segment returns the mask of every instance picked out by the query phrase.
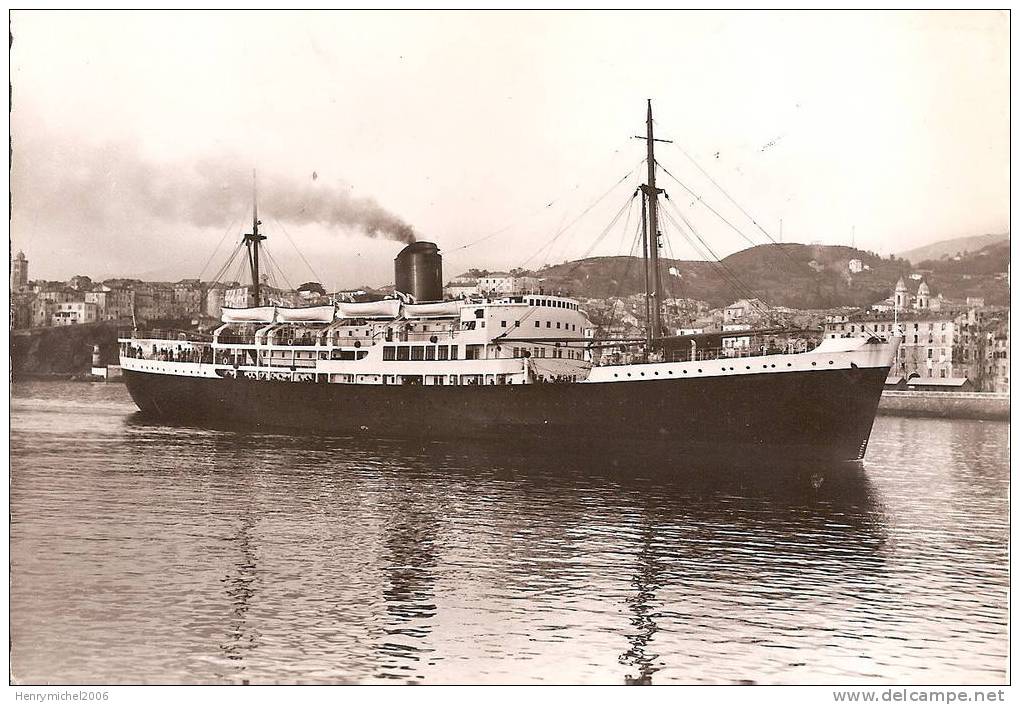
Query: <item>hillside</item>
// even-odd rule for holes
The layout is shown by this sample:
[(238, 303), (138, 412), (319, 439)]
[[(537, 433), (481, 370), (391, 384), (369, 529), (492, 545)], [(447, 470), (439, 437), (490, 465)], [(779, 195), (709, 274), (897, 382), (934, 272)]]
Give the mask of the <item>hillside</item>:
[(997, 234), (990, 234), (968, 237), (963, 237), (940, 241), (899, 253), (895, 256), (901, 259), (905, 259), (916, 265), (924, 261), (937, 260), (977, 251), (990, 245), (1009, 241), (1009, 232)]
[(1010, 260), (1010, 244), (1008, 240), (985, 246), (977, 250), (945, 258), (924, 260), (916, 265), (918, 270), (928, 270), (938, 274), (950, 274), (991, 275), (1007, 271)]
[[(666, 296), (699, 299), (717, 308), (745, 296), (758, 296), (773, 305), (802, 309), (820, 309), (844, 306), (867, 306), (891, 295), (898, 278), (914, 271), (907, 262), (844, 246), (789, 244), (761, 245), (732, 254), (718, 263), (683, 260), (662, 260), (663, 286)], [(544, 268), (532, 274), (542, 278), (547, 291), (561, 291), (585, 298), (632, 295), (644, 291), (644, 275), (639, 258), (619, 256), (590, 258)], [(955, 261), (938, 263), (926, 277), (934, 293), (942, 293), (946, 298), (985, 297), (989, 304), (1008, 304), (1008, 286), (996, 273), (1004, 271), (1008, 255), (1008, 242), (1003, 257), (1002, 244), (991, 246), (985, 254), (976, 253)], [(859, 259), (870, 268), (854, 275), (848, 271), (850, 259)], [(680, 277), (669, 274), (671, 266), (679, 270)]]
[[(884, 259), (872, 253), (841, 246), (811, 246), (790, 243), (781, 245), (761, 245), (730, 255), (719, 263), (683, 260), (662, 260), (663, 287), (667, 296), (688, 297), (705, 301), (714, 306), (723, 306), (742, 296), (760, 296), (771, 304), (799, 308), (826, 308), (845, 305), (865, 305), (889, 295), (897, 278), (908, 271), (906, 262)], [(644, 291), (644, 276), (640, 259), (631, 257), (598, 257), (545, 268), (534, 274), (544, 279), (546, 288), (563, 290), (584, 297), (626, 296)], [(860, 259), (872, 269), (852, 276), (847, 269), (850, 259)], [(669, 274), (671, 266), (679, 271), (680, 277)]]

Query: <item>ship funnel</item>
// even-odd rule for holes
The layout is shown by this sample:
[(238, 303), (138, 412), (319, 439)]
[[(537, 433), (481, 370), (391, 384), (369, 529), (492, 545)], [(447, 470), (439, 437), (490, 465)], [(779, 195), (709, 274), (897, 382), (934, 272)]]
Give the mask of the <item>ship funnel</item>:
[(394, 261), (395, 273), (395, 288), (397, 292), (410, 295), (418, 302), (439, 301), (443, 300), (442, 257), (436, 244), (429, 242), (418, 241), (407, 246), (398, 254)]

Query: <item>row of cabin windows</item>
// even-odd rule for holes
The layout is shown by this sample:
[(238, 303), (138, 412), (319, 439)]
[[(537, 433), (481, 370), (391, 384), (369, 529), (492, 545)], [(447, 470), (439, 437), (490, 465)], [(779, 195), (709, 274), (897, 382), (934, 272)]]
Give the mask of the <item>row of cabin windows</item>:
[(458, 345), (422, 345), (402, 346), (384, 345), (383, 350), (383, 361), (407, 361), (458, 360)]
[(572, 302), (564, 301), (541, 299), (528, 299), (527, 302), (529, 305), (538, 306), (559, 308), (571, 310), (578, 310), (578, 304)]
[[(576, 331), (576, 324), (568, 324), (559, 322), (555, 322), (556, 329)], [(508, 328), (508, 321), (504, 320), (501, 320), (501, 328)], [(534, 323), (535, 328), (540, 328), (542, 322), (537, 319)], [(545, 321), (545, 328), (552, 328), (552, 321)], [(513, 327), (520, 327), (520, 321), (515, 321)]]
[(503, 374), (428, 375), (373, 375), (334, 374), (329, 376), (329, 381), (333, 383), (369, 383), (374, 384), (419, 386), (423, 384), (436, 386), (457, 385), (504, 385), (513, 383), (512, 376)]
[[(543, 347), (527, 348), (529, 347), (513, 347), (513, 357), (518, 358), (526, 355), (537, 358), (543, 358), (547, 357), (547, 348)], [(560, 359), (583, 360), (581, 351), (568, 348), (554, 348), (549, 356), (553, 358)]]

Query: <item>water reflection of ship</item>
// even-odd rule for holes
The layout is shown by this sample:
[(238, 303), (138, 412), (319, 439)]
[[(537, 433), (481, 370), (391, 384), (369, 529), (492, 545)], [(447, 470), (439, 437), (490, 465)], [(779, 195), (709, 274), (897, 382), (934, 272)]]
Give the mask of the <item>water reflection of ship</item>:
[(242, 683), (247, 684), (250, 680), (245, 674), (247, 667), (246, 660), (249, 652), (258, 647), (260, 634), (257, 628), (249, 622), (248, 615), (252, 601), (256, 594), (259, 580), (257, 569), (257, 551), (252, 536), (252, 531), (256, 523), (254, 515), (249, 508), (243, 512), (238, 530), (229, 540), (236, 545), (239, 553), (233, 570), (222, 579), (231, 607), (231, 614), (228, 624), (226, 641), (220, 647), (227, 659), (236, 665)]
[(646, 524), (639, 537), (640, 545), (633, 577), (630, 581), (634, 591), (626, 600), (631, 613), (629, 620), (632, 629), (625, 635), (631, 647), (618, 658), (622, 665), (635, 668), (637, 675), (624, 674), (625, 683), (638, 685), (651, 684), (653, 674), (660, 669), (657, 660), (659, 655), (650, 648), (658, 627), (653, 610), (658, 588), (661, 588), (663, 570), (653, 546), (655, 533), (653, 524)]
[[(627, 682), (648, 683), (663, 666), (662, 648), (655, 645), (662, 628), (672, 634), (692, 615), (676, 602), (691, 590), (761, 590), (780, 602), (803, 599), (790, 574), (830, 594), (882, 581), (886, 533), (882, 502), (863, 469), (848, 466), (778, 469), (767, 471), (685, 465), (683, 460), (653, 456), (622, 459), (515, 443), (412, 443), (350, 439), (222, 434), (201, 432), (218, 447), (212, 452), (226, 462), (238, 452), (264, 457), (263, 474), (270, 482), (278, 470), (303, 467), (301, 474), (288, 473), (289, 493), (317, 493), (337, 475), (315, 471), (316, 463), (343, 457), (345, 467), (356, 467), (361, 477), (374, 476), (384, 508), (379, 537), (383, 550), (375, 568), (383, 574), (382, 603), (371, 622), (382, 622), (368, 667), (377, 678), (422, 680), (443, 655), (432, 635), (445, 618), (437, 608), (436, 581), (449, 540), (449, 497), (483, 497), (487, 505), (500, 507), (500, 519), (507, 526), (532, 526), (529, 541), (516, 543), (512, 553), (493, 553), (492, 587), (503, 594), (580, 594), (589, 589), (592, 566), (570, 569), (595, 536), (613, 536), (620, 554), (631, 558), (612, 565), (607, 580), (628, 585), (619, 603), (630, 613), (621, 635), (628, 641), (618, 657)], [(225, 580), (233, 608), (229, 641), (222, 650), (241, 665), (260, 640), (248, 610), (258, 588), (253, 514), (246, 514), (233, 540), (241, 551), (235, 569)], [(301, 448), (299, 458), (278, 451), (283, 447)], [(666, 665), (676, 668), (675, 654)], [(471, 512), (472, 502), (460, 506)]]
[(418, 680), (425, 678), (420, 666), (432, 664), (435, 651), (428, 641), (437, 612), (434, 590), (438, 560), (437, 547), (440, 531), (440, 522), (427, 511), (420, 510), (420, 503), (409, 486), (398, 490), (400, 494), (392, 513), (393, 523), (386, 528), (384, 543), (388, 556), (384, 569), (386, 582), (383, 594), (385, 604), (386, 622), (383, 628), (384, 636), (378, 647), (381, 662), (377, 671), (377, 677), (387, 679)]

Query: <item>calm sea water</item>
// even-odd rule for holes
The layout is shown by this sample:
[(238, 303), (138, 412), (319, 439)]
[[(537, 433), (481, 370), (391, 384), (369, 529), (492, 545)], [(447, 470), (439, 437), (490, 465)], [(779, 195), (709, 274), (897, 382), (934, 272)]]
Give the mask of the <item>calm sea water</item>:
[(1007, 650), (1008, 425), (1002, 423), (878, 418), (864, 468), (723, 470), (693, 467), (680, 458), (649, 459), (493, 444), (376, 442), (174, 428), (140, 421), (122, 385), (44, 382), (13, 386), (11, 444), (11, 621), (13, 678), (22, 683), (534, 682), (579, 683), (1005, 682)]

